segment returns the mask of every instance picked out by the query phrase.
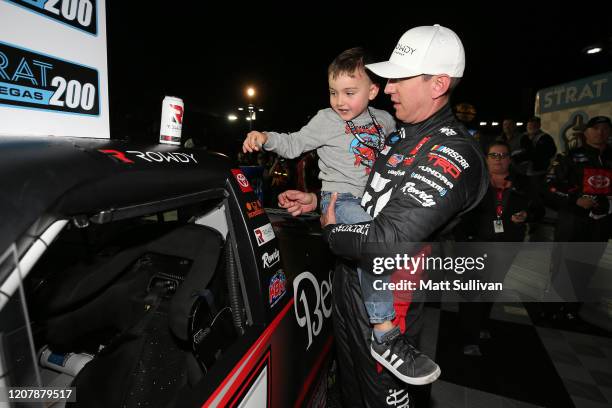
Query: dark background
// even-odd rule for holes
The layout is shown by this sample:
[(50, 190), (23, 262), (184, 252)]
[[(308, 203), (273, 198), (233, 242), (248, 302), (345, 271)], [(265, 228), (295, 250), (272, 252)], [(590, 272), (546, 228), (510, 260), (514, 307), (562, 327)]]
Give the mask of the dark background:
[[(371, 1), (367, 3), (280, 2), (276, 4), (197, 1), (108, 2), (108, 36), (112, 137), (157, 140), (163, 95), (180, 96), (185, 101), (184, 137), (195, 137), (202, 144), (221, 150), (235, 150), (248, 130), (247, 121), (228, 122), (227, 116), (248, 103), (245, 88), (253, 85), (257, 91), (253, 103), (265, 111), (258, 114), (254, 128), (285, 131), (297, 130), (317, 111), (328, 106), (326, 69), (331, 60), (342, 50), (355, 46), (365, 46), (377, 60), (386, 60), (401, 35), (410, 27), (438, 23), (454, 30), (462, 40), (466, 51), (466, 67), (464, 79), (454, 95), (453, 103), (468, 102), (477, 108), (477, 121), (500, 121), (508, 116), (524, 122), (533, 114), (537, 89), (612, 70), (612, 16), (601, 3), (582, 2), (573, 4), (554, 3), (546, 6), (535, 6), (529, 3), (461, 3), (450, 8), (440, 5), (425, 7), (409, 1), (391, 2)], [(605, 48), (601, 54), (584, 55), (584, 47), (599, 43)], [(382, 91), (373, 105), (393, 111)]]

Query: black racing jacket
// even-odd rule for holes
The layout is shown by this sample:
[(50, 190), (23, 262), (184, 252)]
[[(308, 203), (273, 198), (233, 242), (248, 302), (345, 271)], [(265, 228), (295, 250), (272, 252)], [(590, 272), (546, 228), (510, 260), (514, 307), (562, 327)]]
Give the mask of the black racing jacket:
[(547, 175), (545, 196), (548, 204), (557, 209), (572, 212), (578, 215), (588, 216), (588, 211), (576, 205), (576, 201), (583, 195), (593, 196), (603, 206), (607, 206), (606, 202), (608, 197), (612, 196), (612, 151), (608, 146), (603, 152), (588, 145), (570, 151), (567, 155), (558, 155), (551, 165)]
[(367, 244), (374, 243), (390, 244), (435, 241), (442, 232), (446, 232), (455, 223), (458, 216), (476, 206), (486, 192), (489, 182), (483, 155), (478, 145), (464, 127), (455, 118), (448, 105), (426, 121), (412, 125), (406, 125), (387, 138), (385, 147), (380, 153), (373, 167), (360, 205), (374, 218), (371, 222), (350, 225), (338, 224), (326, 226), (324, 232), (331, 249), (337, 255), (359, 261)]
[[(603, 152), (589, 145), (572, 150), (566, 155), (558, 155), (552, 163), (548, 173), (544, 193), (545, 203), (559, 211), (556, 235), (556, 241), (576, 241), (607, 240), (610, 234), (609, 227), (612, 218), (610, 204), (612, 197), (612, 150), (607, 146)], [(597, 207), (591, 210), (587, 210), (577, 205), (577, 200), (584, 195), (591, 196), (597, 203)]]

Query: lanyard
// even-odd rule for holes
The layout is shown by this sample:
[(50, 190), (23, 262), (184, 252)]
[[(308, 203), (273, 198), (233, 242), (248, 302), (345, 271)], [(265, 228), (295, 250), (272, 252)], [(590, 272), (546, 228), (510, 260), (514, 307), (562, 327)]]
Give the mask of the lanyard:
[(347, 121), (346, 122), (351, 132), (356, 139), (364, 145), (373, 149), (377, 152), (383, 151), (385, 145), (385, 141), (381, 134), (379, 130), (381, 128), (378, 122), (375, 117), (372, 113), (369, 108), (367, 110), (372, 120), (373, 124), (379, 138), (373, 138), (368, 141), (364, 140), (359, 134), (354, 124), (351, 120)]
[(502, 216), (504, 208), (503, 199), (503, 194), (505, 190), (504, 188), (496, 188), (496, 202), (497, 200), (496, 209), (496, 215), (499, 220)]

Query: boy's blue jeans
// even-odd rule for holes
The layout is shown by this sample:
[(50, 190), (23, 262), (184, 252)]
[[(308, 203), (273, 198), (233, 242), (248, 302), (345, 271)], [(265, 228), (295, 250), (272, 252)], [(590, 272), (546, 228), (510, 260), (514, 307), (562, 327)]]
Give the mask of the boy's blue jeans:
[[(390, 283), (390, 275), (375, 275), (372, 273), (363, 271), (361, 268), (357, 268), (364, 303), (369, 317), (370, 323), (375, 324), (393, 320), (395, 316), (395, 311), (393, 305), (393, 293), (389, 290), (375, 290), (373, 286), (375, 280), (379, 280), (383, 283)], [(372, 219), (365, 211), (360, 204), (361, 199), (349, 193), (338, 193), (335, 209), (336, 219), (337, 223), (347, 224), (351, 224), (371, 221)], [(332, 192), (321, 191), (321, 209), (322, 213), (326, 212), (331, 198)]]

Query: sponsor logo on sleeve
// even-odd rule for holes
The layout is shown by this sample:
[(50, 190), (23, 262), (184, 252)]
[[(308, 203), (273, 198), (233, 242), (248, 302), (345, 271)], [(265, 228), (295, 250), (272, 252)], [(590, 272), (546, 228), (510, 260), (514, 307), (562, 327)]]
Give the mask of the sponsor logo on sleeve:
[(447, 127), (446, 127), (442, 127), (439, 131), (447, 136), (454, 136), (458, 134), (452, 129)]
[(416, 155), (423, 145), (428, 142), (431, 138), (430, 136), (426, 136), (421, 139), (413, 149), (409, 152), (408, 157), (404, 159), (403, 164), (405, 166), (411, 165), (413, 162)]
[(275, 238), (275, 237), (272, 225), (268, 223), (264, 225), (253, 230), (257, 241), (258, 246), (261, 246), (265, 244)]
[(464, 169), (466, 169), (470, 167), (469, 163), (464, 159), (462, 155), (457, 152), (453, 149), (442, 145), (434, 145), (431, 149), (432, 154), (441, 154), (447, 157), (452, 159), (454, 161)]
[(441, 168), (443, 173), (450, 175), (454, 179), (458, 179), (462, 172), (456, 165), (452, 163), (444, 157), (440, 155), (430, 152), (428, 155), (428, 160), (432, 165), (432, 166)]
[(240, 188), (243, 193), (252, 192), (253, 192), (253, 190), (248, 180), (244, 174), (238, 169), (231, 169), (231, 171), (239, 185)]
[(398, 154), (393, 154), (388, 160), (386, 164), (389, 167), (397, 167), (398, 164), (404, 159), (404, 155)]
[(409, 176), (413, 179), (418, 180), (428, 185), (434, 189), (438, 192), (440, 196), (444, 196), (447, 194), (447, 190), (436, 183), (420, 174), (414, 172)]
[(412, 182), (407, 182), (404, 187), (401, 188), (401, 190), (404, 194), (409, 196), (419, 203), (423, 207), (431, 207), (436, 205), (437, 203), (434, 201), (433, 196), (416, 188), (416, 184)]
[(454, 184), (448, 180), (448, 178), (436, 170), (430, 168), (425, 166), (418, 166), (419, 170), (425, 173), (427, 173), (433, 176), (439, 180), (450, 189), (454, 188)]
[(390, 170), (386, 172), (388, 173), (387, 174), (395, 176), (404, 176), (406, 172), (403, 170)]
[(345, 232), (355, 233), (363, 235), (367, 235), (369, 231), (370, 224), (340, 224), (332, 229), (332, 233)]
[(264, 213), (264, 209), (259, 200), (255, 200), (257, 201), (250, 201), (246, 203), (246, 207), (247, 213), (248, 218), (253, 218), (260, 215)]
[(286, 278), (284, 272), (281, 270), (279, 270), (271, 277), (269, 285), (269, 302), (271, 308), (283, 297), (286, 292)]
[(262, 255), (262, 259), (263, 267), (265, 268), (269, 268), (278, 263), (280, 259), (280, 253), (277, 247), (271, 254), (267, 253), (267, 252)]

